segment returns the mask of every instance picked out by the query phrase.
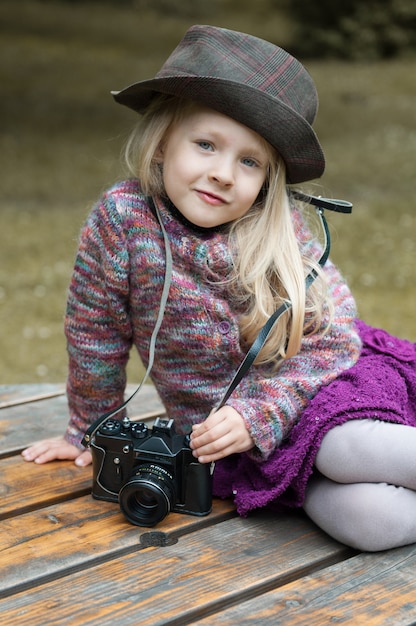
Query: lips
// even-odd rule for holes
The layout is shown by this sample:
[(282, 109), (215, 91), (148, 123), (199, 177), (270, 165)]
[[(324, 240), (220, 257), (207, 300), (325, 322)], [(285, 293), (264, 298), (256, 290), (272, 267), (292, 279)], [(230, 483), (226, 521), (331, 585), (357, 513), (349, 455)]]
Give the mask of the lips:
[(222, 197), (217, 194), (207, 191), (197, 189), (199, 190), (196, 190), (197, 195), (205, 202), (209, 204), (217, 206), (218, 205), (223, 204), (227, 204), (227, 201)]

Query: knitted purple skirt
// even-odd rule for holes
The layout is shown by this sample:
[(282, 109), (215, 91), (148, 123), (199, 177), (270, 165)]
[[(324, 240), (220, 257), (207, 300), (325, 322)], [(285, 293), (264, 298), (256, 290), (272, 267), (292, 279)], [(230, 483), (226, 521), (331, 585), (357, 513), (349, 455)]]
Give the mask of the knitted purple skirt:
[(349, 420), (370, 418), (413, 426), (416, 426), (416, 344), (392, 336), (384, 330), (373, 328), (360, 321), (357, 325), (363, 342), (363, 348), (358, 362), (350, 369), (342, 373), (332, 382), (321, 389), (308, 405), (286, 441), (264, 462), (256, 462), (245, 454), (231, 456), (218, 462), (215, 467), (213, 491), (215, 496), (223, 498), (233, 497), (239, 514), (245, 516), (252, 510), (265, 507), (280, 511), (303, 506), (307, 482), (312, 473), (314, 461), (324, 435), (332, 428)]

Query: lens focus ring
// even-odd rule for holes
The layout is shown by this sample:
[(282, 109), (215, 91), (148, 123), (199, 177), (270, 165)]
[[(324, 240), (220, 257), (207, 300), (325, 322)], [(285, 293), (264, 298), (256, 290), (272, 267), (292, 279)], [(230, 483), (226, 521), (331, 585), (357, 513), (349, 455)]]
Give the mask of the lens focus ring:
[(124, 484), (119, 493), (119, 501), (122, 512), (131, 523), (141, 526), (152, 526), (161, 521), (167, 515), (174, 505), (176, 501), (176, 493), (174, 481), (172, 476), (165, 468), (152, 464), (139, 466), (135, 471), (135, 474)]

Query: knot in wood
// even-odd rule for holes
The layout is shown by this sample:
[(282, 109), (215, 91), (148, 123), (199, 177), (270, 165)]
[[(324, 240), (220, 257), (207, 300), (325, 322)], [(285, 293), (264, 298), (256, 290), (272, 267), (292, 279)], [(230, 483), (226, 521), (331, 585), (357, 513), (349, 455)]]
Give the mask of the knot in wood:
[(176, 544), (177, 543), (177, 539), (162, 532), (158, 531), (153, 531), (144, 533), (140, 537), (140, 544), (144, 547), (163, 547)]

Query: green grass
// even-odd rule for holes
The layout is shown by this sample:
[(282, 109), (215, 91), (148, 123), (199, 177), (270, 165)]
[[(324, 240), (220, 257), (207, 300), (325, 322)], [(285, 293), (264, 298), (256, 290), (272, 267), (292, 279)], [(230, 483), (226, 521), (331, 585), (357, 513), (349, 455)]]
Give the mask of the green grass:
[[(270, 11), (265, 21), (261, 8), (268, 0), (256, 4), (229, 0), (184, 4), (179, 14), (84, 3), (57, 3), (4, 0), (0, 6), (0, 74), (2, 79), (0, 153), (0, 383), (44, 382), (64, 381), (66, 374), (66, 354), (62, 326), (67, 287), (72, 269), (79, 229), (91, 205), (104, 188), (123, 173), (118, 158), (125, 138), (136, 118), (133, 112), (114, 104), (109, 92), (134, 81), (152, 76), (191, 23), (210, 23), (252, 32), (286, 46), (290, 44), (290, 24), (278, 10)], [(350, 64), (334, 62), (306, 63), (318, 86), (321, 104), (316, 126), (329, 163), (324, 178), (311, 189), (324, 195), (348, 198), (355, 204), (352, 216), (329, 216), (333, 238), (333, 256), (348, 279), (359, 304), (360, 314), (369, 322), (416, 341), (415, 293), (416, 289), (415, 248), (414, 173), (416, 157), (416, 61), (408, 59), (386, 63)], [(138, 380), (139, 363), (135, 358), (130, 368), (131, 381)]]

